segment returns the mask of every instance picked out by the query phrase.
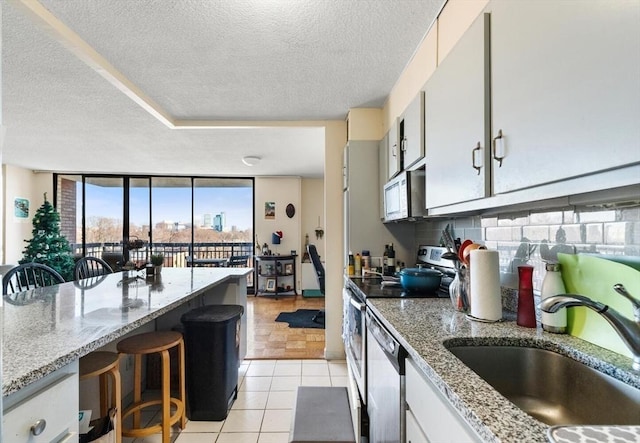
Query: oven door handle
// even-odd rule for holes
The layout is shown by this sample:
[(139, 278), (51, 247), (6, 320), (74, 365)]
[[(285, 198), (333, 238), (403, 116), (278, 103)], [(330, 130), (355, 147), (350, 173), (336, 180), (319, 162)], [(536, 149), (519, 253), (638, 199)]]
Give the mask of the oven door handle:
[(357, 309), (362, 312), (364, 312), (366, 304), (364, 303), (359, 302), (355, 299), (352, 296), (349, 301), (350, 301), (350, 304), (354, 306)]

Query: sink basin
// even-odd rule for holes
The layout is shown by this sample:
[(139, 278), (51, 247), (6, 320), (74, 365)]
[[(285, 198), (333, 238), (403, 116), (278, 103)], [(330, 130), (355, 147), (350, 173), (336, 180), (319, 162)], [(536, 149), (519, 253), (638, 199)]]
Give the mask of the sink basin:
[(457, 346), (447, 348), (466, 365), (515, 405), (538, 420), (550, 425), (570, 424), (619, 425), (640, 425), (640, 389), (635, 388), (563, 355), (551, 351), (528, 347), (506, 346)]

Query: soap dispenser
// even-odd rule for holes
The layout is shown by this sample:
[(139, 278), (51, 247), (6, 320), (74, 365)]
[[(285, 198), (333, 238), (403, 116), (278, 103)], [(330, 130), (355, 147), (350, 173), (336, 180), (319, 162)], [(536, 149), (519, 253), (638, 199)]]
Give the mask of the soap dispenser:
[[(559, 263), (545, 263), (546, 272), (541, 287), (541, 301), (552, 296), (567, 293), (563, 282)], [(553, 333), (566, 333), (567, 321), (566, 308), (562, 308), (555, 313), (549, 313), (542, 311), (542, 325), (544, 330)]]

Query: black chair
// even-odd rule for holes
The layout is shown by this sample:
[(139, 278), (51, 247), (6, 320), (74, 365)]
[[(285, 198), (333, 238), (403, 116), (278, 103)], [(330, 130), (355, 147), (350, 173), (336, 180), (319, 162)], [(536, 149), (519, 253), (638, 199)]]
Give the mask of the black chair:
[(241, 255), (237, 256), (230, 256), (227, 261), (226, 263), (226, 267), (246, 267), (249, 257), (248, 255)]
[(124, 260), (124, 256), (122, 252), (109, 252), (103, 251), (101, 258), (109, 265), (112, 270), (116, 271), (120, 271), (125, 263)]
[(57, 284), (64, 283), (64, 278), (55, 270), (43, 264), (32, 262), (19, 265), (7, 272), (3, 278), (3, 294), (8, 295), (40, 287), (49, 286)]
[[(320, 291), (323, 296), (325, 295), (325, 272), (324, 267), (321, 261), (315, 245), (309, 244), (307, 247), (307, 251), (311, 259), (316, 275)], [(325, 311), (320, 309), (317, 314), (312, 318), (313, 321), (319, 323), (324, 323), (324, 319)]]
[(76, 262), (74, 272), (75, 280), (79, 280), (113, 273), (113, 270), (107, 262), (101, 258), (88, 256), (90, 257), (83, 257)]

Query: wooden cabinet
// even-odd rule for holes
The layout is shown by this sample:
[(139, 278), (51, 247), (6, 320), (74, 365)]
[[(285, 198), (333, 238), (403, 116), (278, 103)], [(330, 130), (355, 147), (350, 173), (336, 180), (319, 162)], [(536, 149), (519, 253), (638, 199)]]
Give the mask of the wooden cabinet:
[(17, 443), (71, 442), (78, 440), (79, 381), (76, 363), (73, 368), (66, 368), (59, 370), (6, 398), (3, 416), (3, 436), (2, 441)]
[(293, 295), (297, 295), (296, 280), (297, 282), (296, 269), (296, 255), (288, 255), (286, 256), (255, 256), (256, 284), (255, 295), (272, 295), (277, 296), (282, 294)]
[(477, 442), (481, 440), (448, 401), (427, 378), (423, 375), (417, 365), (411, 359), (407, 359), (406, 364), (407, 439), (409, 441), (410, 426), (414, 426), (411, 430), (413, 442), (428, 441), (442, 443), (454, 443)]
[(417, 95), (407, 107), (400, 120), (401, 138), (401, 142), (402, 160), (401, 169), (409, 169), (424, 157), (424, 92), (420, 90)]
[(635, 0), (592, 0), (587, 2), (576, 0), (553, 2), (496, 0), (490, 3), (491, 21), (492, 132), (495, 142), (495, 156), (503, 158), (502, 162), (493, 160), (493, 193), (499, 194), (586, 175), (640, 162), (640, 42), (638, 27), (640, 20), (640, 4)]
[(401, 155), (398, 122), (396, 120), (389, 130), (387, 134), (387, 179), (394, 177), (401, 169)]
[(488, 105), (489, 81), (487, 71), (489, 64), (488, 32), (490, 19), (489, 14), (482, 14), (471, 26), (426, 83), (425, 118), (426, 208), (432, 208), (487, 197), (489, 193), (490, 176), (489, 159), (487, 146), (490, 142)]

